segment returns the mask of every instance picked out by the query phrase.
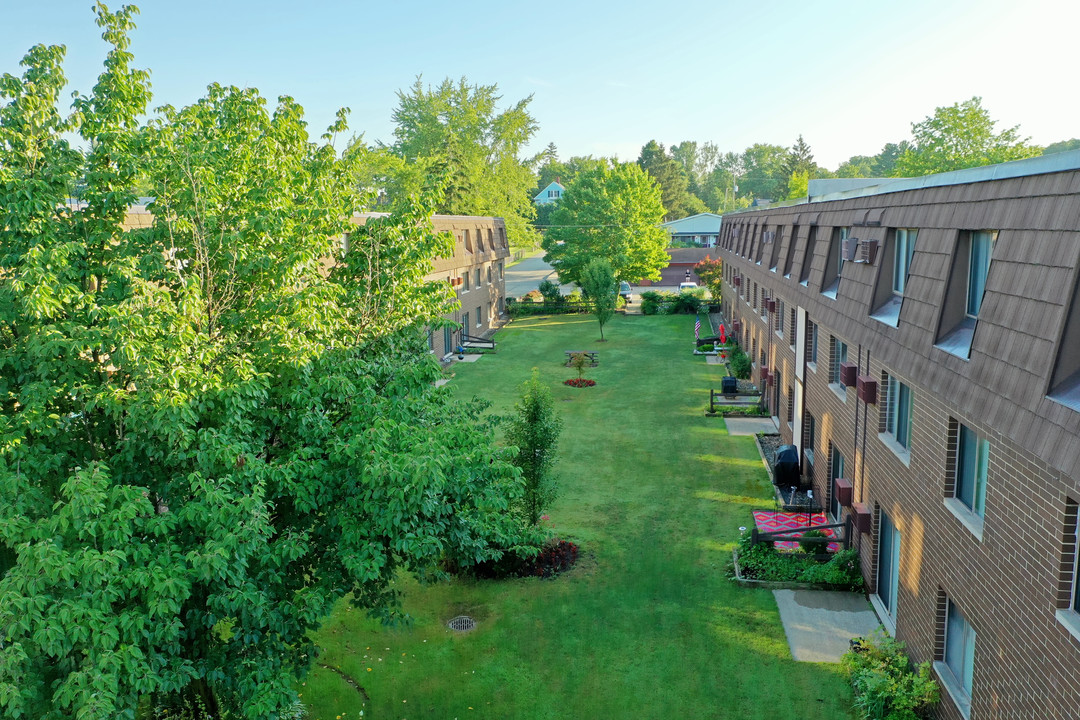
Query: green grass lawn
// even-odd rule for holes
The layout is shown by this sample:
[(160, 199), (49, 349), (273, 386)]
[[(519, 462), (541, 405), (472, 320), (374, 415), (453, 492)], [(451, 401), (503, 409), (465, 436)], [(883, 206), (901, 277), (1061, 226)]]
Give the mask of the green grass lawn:
[[(836, 666), (792, 661), (771, 592), (736, 587), (725, 576), (738, 526), (751, 524), (750, 509), (771, 506), (770, 488), (752, 438), (728, 436), (721, 419), (703, 417), (709, 387), (719, 387), (722, 370), (692, 353), (693, 316), (616, 316), (604, 330), (608, 341), (600, 343), (597, 323), (590, 315), (516, 321), (498, 334), (499, 351), (474, 363), (455, 363), (450, 388), (463, 403), (479, 395), (492, 402), (492, 412), (508, 412), (534, 365), (551, 388), (564, 421), (559, 463), (560, 497), (549, 513), (558, 535), (580, 543), (584, 557), (571, 572), (552, 580), (454, 581), (425, 587), (403, 577), (404, 608), (415, 618), (410, 627), (389, 630), (343, 604), (317, 637), (323, 662), (337, 667), (363, 687), (367, 700), (335, 672), (316, 666), (301, 690), (314, 718), (402, 718), (727, 718), (772, 720), (851, 717), (851, 693)], [(576, 372), (563, 366), (565, 350), (599, 350), (600, 365), (585, 372), (598, 386), (577, 390), (560, 384)], [(463, 635), (447, 630), (444, 622), (463, 612), (479, 620), (477, 629)]]

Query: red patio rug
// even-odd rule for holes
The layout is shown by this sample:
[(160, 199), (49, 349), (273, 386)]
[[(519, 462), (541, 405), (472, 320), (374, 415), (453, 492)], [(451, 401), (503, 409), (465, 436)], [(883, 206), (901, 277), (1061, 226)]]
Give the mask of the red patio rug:
[[(805, 513), (762, 511), (752, 511), (756, 527), (759, 531), (770, 532), (808, 530), (815, 526), (830, 524), (824, 513)], [(774, 544), (778, 550), (794, 550), (798, 548), (798, 543), (793, 541), (779, 541)], [(836, 552), (840, 550), (842, 545), (838, 542), (827, 544), (827, 552)], [(828, 537), (838, 537), (834, 528), (826, 528), (820, 531)]]

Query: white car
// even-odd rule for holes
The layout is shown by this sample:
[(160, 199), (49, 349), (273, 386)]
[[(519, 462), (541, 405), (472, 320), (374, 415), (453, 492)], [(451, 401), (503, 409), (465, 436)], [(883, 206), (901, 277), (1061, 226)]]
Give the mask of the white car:
[(628, 304), (631, 300), (632, 296), (632, 291), (631, 287), (629, 283), (625, 281), (621, 281), (620, 284), (619, 294), (625, 299)]
[(694, 282), (682, 282), (679, 286), (679, 292), (698, 290), (698, 285)]

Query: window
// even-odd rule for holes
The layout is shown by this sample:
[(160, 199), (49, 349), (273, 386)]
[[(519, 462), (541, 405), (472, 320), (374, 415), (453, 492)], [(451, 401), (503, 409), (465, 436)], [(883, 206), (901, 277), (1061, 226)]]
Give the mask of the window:
[(482, 306), (477, 306), (476, 311), (476, 327), (478, 328), (482, 327), (483, 316), (482, 315)]
[(815, 249), (817, 232), (818, 228), (815, 226), (810, 226), (806, 248), (804, 255), (800, 272), (800, 284), (804, 286), (808, 285)]
[(487, 284), (492, 284), (492, 269), (490, 265), (487, 268)]
[(895, 231), (892, 258), (893, 262), (892, 273), (892, 293), (902, 296), (905, 291), (910, 265), (914, 250), (918, 230), (902, 228)]
[(794, 250), (798, 239), (799, 231), (799, 226), (795, 224), (792, 228), (789, 238), (786, 257), (784, 267), (784, 277), (789, 278), (791, 274), (794, 255)]
[(470, 275), (468, 271), (465, 271), (462, 276), (462, 292), (468, 292), (470, 289)]
[(483, 239), (483, 230), (477, 227), (476, 233), (477, 247), (478, 251), (483, 252), (485, 249)]
[(468, 312), (463, 313), (462, 322), (462, 333), (467, 335), (467, 331), (470, 326), (469, 319), (470, 321), (470, 316)]
[(814, 366), (812, 369), (816, 369), (818, 350), (818, 326), (814, 322), (807, 320), (807, 350), (806, 355), (808, 364)]
[(849, 236), (849, 228), (845, 227), (833, 228), (833, 235), (830, 244), (822, 284), (822, 295), (835, 299), (838, 289), (843, 263), (843, 254), (842, 249)]
[(776, 332), (780, 338), (783, 338), (784, 332), (784, 324), (786, 317), (785, 305), (783, 301), (778, 299), (776, 302), (775, 327)]
[(487, 233), (488, 247), (493, 250), (495, 249), (494, 239), (493, 235), (493, 231), (491, 228), (487, 228)]
[(830, 383), (837, 385), (841, 384), (841, 363), (847, 361), (848, 347), (843, 341), (833, 337), (831, 341), (832, 347), (831, 356), (830, 379)]
[(469, 232), (468, 230), (463, 230), (463, 236), (465, 248), (466, 252), (471, 253), (473, 252), (473, 248)]
[(1062, 549), (1060, 561), (1061, 572), (1058, 592), (1056, 617), (1076, 639), (1080, 641), (1080, 522), (1078, 522), (1078, 502), (1070, 498), (1066, 498), (1065, 519), (1062, 537)]
[(986, 287), (993, 246), (997, 236), (997, 231), (968, 231), (961, 234), (958, 240), (943, 304), (937, 343), (937, 347), (951, 354), (968, 359)]
[(444, 327), (443, 334), (443, 346), (444, 354), (450, 354), (453, 350), (453, 329), (448, 325)]
[(939, 590), (939, 617), (939, 626), (943, 632), (943, 638), (939, 640), (938, 660), (934, 664), (934, 668), (941, 679), (946, 690), (964, 717), (969, 717), (972, 692), (976, 636), (975, 630), (961, 612), (958, 606)]
[(878, 527), (876, 597), (888, 618), (895, 624), (898, 590), (900, 547), (901, 539), (900, 534), (888, 515), (878, 507)]
[(794, 409), (794, 390), (792, 386), (788, 386), (787, 391), (787, 422), (790, 427), (793, 423)]
[(500, 280), (504, 280), (504, 264), (501, 260), (498, 264), (499, 274), (499, 278)]
[(840, 522), (842, 510), (837, 493), (835, 491), (835, 479), (844, 477), (845, 467), (845, 461), (844, 457), (830, 441), (830, 459), (829, 486), (828, 490), (830, 499), (829, 507), (831, 516), (835, 522)]
[(775, 272), (777, 268), (780, 252), (780, 247), (782, 243), (783, 231), (782, 226), (777, 225), (771, 235), (772, 245), (770, 260), (770, 270)]
[(797, 317), (796, 308), (792, 307), (790, 314), (790, 318), (789, 333), (790, 345), (793, 351), (794, 350), (797, 342)]
[(959, 425), (955, 480), (955, 497), (981, 518), (985, 511), (985, 498), (989, 453), (989, 442), (964, 425)]
[(911, 260), (914, 250), (917, 233), (917, 229), (899, 228), (890, 231), (886, 239), (886, 248), (875, 288), (872, 318), (895, 327), (898, 323)]
[(816, 422), (814, 416), (807, 412), (806, 416), (804, 454), (809, 464), (813, 466), (814, 460), (814, 449), (816, 438)]
[(912, 408), (912, 395), (908, 386), (892, 376), (887, 376), (887, 380), (884, 384), (886, 388), (885, 407), (885, 432), (898, 445), (905, 451), (910, 451), (911, 412)]

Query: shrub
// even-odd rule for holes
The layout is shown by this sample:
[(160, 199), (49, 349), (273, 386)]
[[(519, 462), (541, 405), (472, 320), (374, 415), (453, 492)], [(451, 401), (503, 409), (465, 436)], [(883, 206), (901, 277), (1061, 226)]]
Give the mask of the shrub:
[(732, 374), (739, 379), (749, 379), (751, 372), (751, 360), (736, 344), (729, 354), (730, 359), (729, 362)]
[(930, 671), (929, 662), (923, 662), (914, 668), (904, 650), (905, 644), (888, 636), (880, 629), (853, 645), (852, 649), (842, 657), (841, 665), (851, 680), (855, 696), (855, 708), (864, 720), (916, 720), (927, 717), (930, 710), (940, 699), (940, 690)]
[(810, 541), (814, 539), (826, 538), (828, 536), (820, 530), (808, 530), (800, 535), (799, 546), (802, 551), (813, 554), (825, 552), (825, 544)]
[(757, 404), (749, 406), (713, 405), (712, 412), (716, 414), (755, 417), (768, 417), (770, 414), (769, 410)]
[(671, 302), (673, 295), (670, 293), (659, 291), (648, 290), (641, 293), (641, 310), (644, 315), (651, 315), (660, 314), (666, 312), (665, 306)]
[(521, 297), (521, 302), (542, 302), (544, 298), (543, 294), (538, 290), (532, 290)]
[(538, 292), (542, 295), (544, 303), (556, 305), (563, 301), (559, 285), (546, 279), (539, 284)]
[(799, 581), (829, 585), (839, 589), (861, 591), (865, 588), (861, 572), (858, 552), (854, 549), (847, 549), (834, 553), (826, 563), (808, 565), (800, 572)]
[(587, 356), (582, 352), (572, 353), (570, 358), (569, 365), (577, 371), (578, 377), (579, 379), (583, 378), (584, 372), (584, 368), (587, 366), (588, 362)]
[(818, 562), (813, 556), (805, 553), (778, 552), (773, 542), (760, 542), (756, 545), (751, 545), (751, 534), (749, 530), (740, 537), (737, 545), (741, 570), (750, 578), (763, 581), (817, 583), (845, 590), (861, 590), (863, 586), (857, 551), (853, 549), (837, 552), (825, 563)]
[(700, 289), (696, 290), (689, 290), (683, 291), (677, 295), (673, 295), (670, 304), (666, 306), (665, 311), (668, 314), (697, 314), (704, 303), (704, 290)]
[(486, 561), (473, 566), (472, 572), (477, 578), (492, 579), (501, 579), (513, 577), (534, 577), (549, 578), (570, 569), (577, 561), (580, 551), (578, 546), (573, 542), (552, 538), (542, 545), (516, 549), (505, 552), (499, 560)]

